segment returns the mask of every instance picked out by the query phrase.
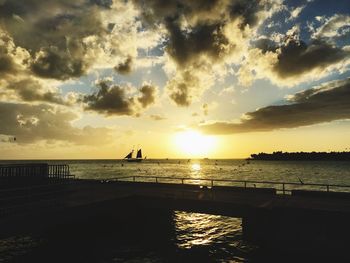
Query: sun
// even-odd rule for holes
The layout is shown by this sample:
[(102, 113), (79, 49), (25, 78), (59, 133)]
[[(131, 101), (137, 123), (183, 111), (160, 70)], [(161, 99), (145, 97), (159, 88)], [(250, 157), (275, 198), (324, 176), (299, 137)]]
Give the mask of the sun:
[(187, 130), (189, 131), (184, 131), (176, 133), (175, 136), (174, 142), (176, 146), (180, 151), (188, 156), (195, 157), (203, 157), (210, 153), (212, 151), (213, 151), (216, 145), (216, 139), (212, 136), (207, 136), (202, 134), (197, 131), (193, 130)]

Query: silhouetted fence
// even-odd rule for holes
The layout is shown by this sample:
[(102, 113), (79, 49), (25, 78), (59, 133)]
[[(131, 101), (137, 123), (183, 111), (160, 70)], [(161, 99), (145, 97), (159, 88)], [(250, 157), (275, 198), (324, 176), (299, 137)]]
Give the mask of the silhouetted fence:
[(69, 165), (65, 165), (61, 164), (59, 165), (48, 165), (48, 177), (51, 178), (63, 178), (65, 179), (70, 177), (74, 177), (74, 175), (71, 175), (70, 172)]
[(75, 177), (70, 172), (69, 166), (64, 164), (32, 163), (26, 163), (24, 164), (4, 164), (0, 165), (0, 217), (16, 213), (23, 213), (31, 211), (34, 209), (44, 209), (57, 206), (63, 201), (63, 197), (71, 190), (69, 187), (75, 180), (67, 180)]
[(19, 178), (17, 177), (26, 178), (32, 177), (39, 178), (47, 178), (66, 179), (74, 176), (70, 174), (69, 166), (64, 164), (58, 164), (36, 163), (29, 163), (27, 164), (10, 164), (0, 165), (0, 178)]

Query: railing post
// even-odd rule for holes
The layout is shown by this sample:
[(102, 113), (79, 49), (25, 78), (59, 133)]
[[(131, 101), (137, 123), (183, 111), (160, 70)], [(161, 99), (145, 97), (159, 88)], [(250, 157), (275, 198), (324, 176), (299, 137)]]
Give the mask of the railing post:
[(135, 176), (133, 176), (133, 182), (135, 182)]
[(156, 181), (157, 184), (158, 182), (158, 177), (155, 177)]
[(181, 180), (182, 184), (184, 184), (184, 179), (182, 177)]
[(284, 196), (285, 194), (285, 183), (282, 183), (282, 190)]
[(211, 187), (215, 186), (214, 185), (214, 181), (215, 180), (211, 179)]
[(326, 185), (327, 191), (328, 193), (329, 191), (329, 185)]
[(247, 184), (246, 180), (245, 182), (244, 180), (244, 188), (246, 188)]

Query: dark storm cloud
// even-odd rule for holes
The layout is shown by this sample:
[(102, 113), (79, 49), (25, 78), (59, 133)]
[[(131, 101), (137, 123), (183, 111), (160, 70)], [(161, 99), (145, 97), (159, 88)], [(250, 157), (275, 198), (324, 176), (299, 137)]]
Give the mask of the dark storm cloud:
[(82, 100), (85, 104), (86, 110), (95, 111), (104, 114), (108, 116), (115, 115), (132, 115), (137, 116), (140, 114), (140, 110), (146, 108), (155, 102), (157, 90), (156, 87), (149, 85), (143, 85), (139, 91), (141, 94), (139, 97), (135, 96), (129, 96), (127, 92), (127, 88), (116, 85), (111, 85), (106, 81), (100, 81), (98, 84), (98, 90), (96, 93), (89, 95), (85, 95)]
[(246, 114), (245, 118), (242, 118), (240, 123), (218, 122), (201, 126), (202, 130), (208, 133), (219, 134), (242, 133), (249, 132), (267, 131), (284, 128), (293, 128), (338, 120), (350, 118), (350, 78), (342, 81), (331, 82), (319, 87), (308, 90), (295, 94), (290, 100), (291, 104), (275, 106), (268, 106)]
[(247, 1), (243, 0), (239, 0), (237, 1), (231, 1), (230, 10), (230, 15), (231, 17), (235, 17), (239, 16), (243, 18), (243, 20), (240, 26), (242, 30), (246, 25), (253, 26), (254, 26), (259, 22), (258, 13), (258, 12), (265, 8), (268, 9), (272, 8), (271, 2), (270, 4), (269, 1), (263, 1), (255, 0)]
[[(87, 126), (81, 129), (72, 126), (70, 122), (74, 120), (78, 117), (71, 112), (62, 111), (48, 105), (36, 105), (20, 104), (0, 102), (0, 117), (1, 121), (0, 130), (0, 135), (11, 136), (16, 136), (16, 143), (34, 143), (42, 140), (51, 141), (63, 141), (78, 144), (91, 145), (96, 144), (98, 145), (107, 143), (110, 139), (110, 130), (105, 128), (94, 128)], [(98, 137), (98, 140), (93, 139)]]
[(224, 46), (229, 45), (229, 42), (225, 35), (223, 34), (221, 29), (222, 25), (220, 24), (206, 25), (205, 24), (196, 26), (191, 32), (187, 33), (181, 32), (180, 25), (168, 18), (166, 22), (166, 27), (170, 37), (170, 40), (166, 48), (169, 55), (181, 66), (183, 66), (189, 63), (194, 61), (200, 54), (205, 54), (211, 58), (211, 59), (216, 60), (223, 56), (226, 52)]
[(195, 1), (177, 0), (173, 1), (153, 0), (146, 1), (142, 0), (134, 0), (133, 2), (138, 6), (139, 6), (142, 13), (143, 19), (151, 24), (162, 21), (164, 19), (172, 17), (178, 17), (181, 15), (193, 16), (197, 13), (200, 13), (204, 11), (209, 12), (220, 2), (223, 2), (219, 0), (205, 0)]
[(123, 74), (127, 74), (131, 72), (132, 70), (132, 57), (129, 56), (123, 63), (121, 63), (114, 67), (114, 68), (118, 73)]
[(11, 72), (15, 71), (14, 64), (12, 59), (9, 53), (10, 53), (10, 50), (8, 48), (8, 42), (11, 40), (5, 35), (1, 35), (1, 41), (3, 42), (1, 46), (0, 47), (0, 76), (8, 73)]
[(74, 77), (78, 77), (84, 74), (87, 66), (83, 60), (79, 58), (75, 59), (65, 52), (61, 52), (57, 49), (53, 48), (45, 48), (40, 51), (35, 58), (31, 66), (32, 71), (38, 76), (44, 78), (52, 78), (61, 80), (65, 80)]
[(264, 55), (267, 52), (277, 52), (275, 51), (279, 48), (278, 47), (275, 42), (268, 38), (261, 38), (253, 42), (253, 47), (255, 47), (261, 50), (263, 53)]
[(279, 49), (278, 60), (277, 64), (274, 65), (274, 71), (282, 78), (286, 78), (304, 74), (304, 73), (312, 70), (317, 68), (324, 69), (331, 65), (336, 63), (350, 56), (350, 52), (342, 49), (331, 44), (324, 42), (315, 40), (308, 44), (302, 41), (291, 39), (283, 46)]
[(269, 39), (264, 37), (257, 40), (252, 43), (253, 48), (248, 51), (248, 59), (242, 63), (239, 71), (237, 75), (241, 84), (247, 86), (252, 85), (252, 80), (262, 78), (267, 78), (273, 83), (282, 86), (293, 86), (306, 81), (319, 79), (326, 76), (331, 72), (340, 72), (345, 70), (350, 60), (350, 50), (348, 46), (337, 46), (334, 42), (317, 39), (311, 39), (308, 43), (300, 39), (300, 28), (294, 27), (284, 35), (280, 34)]
[(203, 22), (209, 23), (214, 20), (233, 19), (240, 17), (242, 18), (242, 26), (248, 25), (253, 26), (258, 23), (258, 12), (264, 9), (271, 9), (273, 5), (272, 1), (266, 1), (254, 0), (250, 1), (240, 0), (233, 0), (229, 1), (225, 0), (200, 0), (196, 1), (178, 0), (171, 1), (155, 0), (144, 1), (142, 0), (134, 0), (134, 3), (139, 6), (143, 17), (146, 22), (156, 23), (168, 18), (179, 19), (183, 16), (190, 20), (190, 19), (195, 18)]
[(108, 115), (134, 115), (134, 98), (128, 98), (126, 92), (125, 88), (115, 85), (111, 86), (106, 82), (100, 81), (98, 85), (99, 90), (93, 94), (84, 96), (83, 101), (86, 105), (86, 109), (94, 111)]
[[(166, 49), (173, 59), (181, 66), (191, 62), (201, 55), (204, 54), (214, 60), (218, 60), (232, 51), (236, 47), (230, 43), (223, 31), (223, 27), (236, 19), (241, 19), (239, 25), (239, 30), (243, 30), (248, 25), (253, 28), (258, 22), (258, 12), (270, 6), (269, 1), (245, 1), (241, 0), (235, 1), (212, 0), (192, 1), (179, 0), (175, 1), (163, 1), (159, 0), (147, 1), (141, 1), (135, 0), (134, 2), (140, 7), (144, 20), (152, 25), (155, 23), (165, 23), (169, 38)], [(182, 23), (184, 18), (190, 22), (189, 29), (183, 29)]]
[[(268, 10), (273, 12), (274, 8), (274, 1), (260, 1), (256, 0), (252, 1), (236, 0), (229, 1), (225, 0), (208, 0), (194, 1), (178, 0), (172, 1), (152, 0), (148, 1), (134, 0), (134, 2), (140, 9), (142, 16), (142, 20), (146, 26), (155, 27), (159, 25), (164, 25), (166, 30), (167, 37), (165, 41), (165, 51), (176, 65), (176, 76), (168, 82), (166, 88), (171, 99), (179, 106), (189, 106), (193, 100), (199, 97), (210, 85), (203, 85), (202, 81), (197, 79), (195, 84), (191, 79), (198, 78), (196, 73), (205, 71), (208, 74), (212, 65), (225, 63), (232, 58), (238, 59), (246, 47), (244, 43), (246, 39), (250, 38), (256, 27), (267, 15)], [(187, 71), (191, 71), (193, 75), (188, 83), (183, 75), (188, 75)], [(265, 15), (262, 15), (261, 11), (266, 11)], [(201, 65), (209, 65), (209, 69)]]
[(0, 76), (10, 73), (15, 71), (15, 67), (12, 59), (5, 51), (4, 53), (3, 47), (0, 47)]
[(89, 0), (90, 3), (93, 4), (106, 8), (111, 8), (112, 4), (113, 4), (113, 0)]

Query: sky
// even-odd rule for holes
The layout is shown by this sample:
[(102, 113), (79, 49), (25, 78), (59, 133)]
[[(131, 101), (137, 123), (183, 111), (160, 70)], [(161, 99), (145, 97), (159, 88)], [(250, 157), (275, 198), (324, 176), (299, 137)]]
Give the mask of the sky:
[(333, 1), (323, 0), (251, 0), (168, 0), (0, 0), (0, 159), (121, 159), (132, 149), (142, 148), (147, 158), (246, 158), (252, 153), (280, 151), (350, 151), (350, 2), (346, 0)]

